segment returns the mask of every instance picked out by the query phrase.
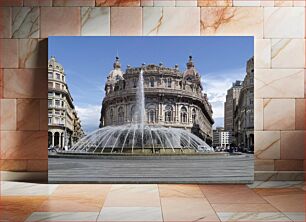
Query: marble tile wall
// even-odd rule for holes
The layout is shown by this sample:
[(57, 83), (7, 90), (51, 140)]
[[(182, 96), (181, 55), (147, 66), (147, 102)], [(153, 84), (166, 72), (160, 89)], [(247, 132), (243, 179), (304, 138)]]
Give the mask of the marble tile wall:
[(290, 180), (301, 179), (303, 169), (305, 128), (305, 97), (306, 93), (305, 64), (305, 1), (301, 0), (0, 0), (0, 118), (1, 170), (13, 172), (47, 172), (47, 166), (47, 55), (47, 37), (57, 35), (89, 36), (130, 35), (163, 35), (228, 36), (255, 35), (255, 175), (257, 180), (266, 179)]

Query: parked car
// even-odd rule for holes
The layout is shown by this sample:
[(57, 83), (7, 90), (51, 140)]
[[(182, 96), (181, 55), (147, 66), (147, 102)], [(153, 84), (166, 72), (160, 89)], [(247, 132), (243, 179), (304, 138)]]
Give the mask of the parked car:
[(212, 152), (215, 150), (211, 147), (203, 145), (199, 145), (198, 148), (199, 151), (208, 152)]
[(48, 150), (50, 152), (56, 152), (56, 151), (55, 147), (49, 147)]

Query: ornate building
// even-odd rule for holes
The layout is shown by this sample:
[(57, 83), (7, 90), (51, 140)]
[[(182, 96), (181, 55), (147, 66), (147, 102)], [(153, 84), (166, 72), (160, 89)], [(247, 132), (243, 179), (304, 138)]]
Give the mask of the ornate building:
[(133, 67), (128, 66), (124, 73), (121, 69), (121, 65), (118, 56), (113, 65), (113, 70), (109, 73), (105, 87), (105, 91), (106, 95), (102, 103), (100, 123), (100, 127), (111, 125), (118, 125), (130, 123), (134, 121), (134, 116), (136, 100), (135, 96), (140, 71), (143, 70), (144, 83), (145, 103), (146, 124), (153, 125), (157, 124), (166, 127), (172, 127), (183, 128), (192, 132), (204, 140), (211, 145), (212, 141), (212, 125), (214, 122), (212, 116), (212, 109), (211, 105), (208, 101), (207, 94), (203, 93), (203, 88), (201, 82), (201, 75), (196, 71), (191, 55), (188, 60), (186, 69), (183, 73), (179, 70), (177, 65), (173, 68), (164, 67), (162, 63), (158, 65), (151, 64), (138, 67)]
[(55, 57), (51, 57), (51, 58), (48, 62), (48, 146), (51, 147), (64, 148), (64, 146), (71, 146), (79, 140), (84, 134), (81, 126), (81, 122), (78, 116), (73, 104), (73, 100), (69, 91), (66, 81), (66, 75), (63, 68), (61, 64), (56, 61)]
[(241, 89), (237, 104), (235, 108), (234, 117), (234, 133), (236, 140), (238, 146), (245, 151), (254, 151), (254, 56), (247, 61), (246, 73), (247, 73), (243, 81), (242, 89)]

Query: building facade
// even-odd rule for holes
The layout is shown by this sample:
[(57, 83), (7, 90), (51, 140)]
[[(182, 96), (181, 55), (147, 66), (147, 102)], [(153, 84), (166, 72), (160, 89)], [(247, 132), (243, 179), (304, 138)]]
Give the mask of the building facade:
[(223, 127), (217, 127), (217, 128), (213, 130), (213, 141), (212, 146), (215, 148), (220, 146), (220, 135), (219, 131), (221, 130), (225, 130), (224, 129)]
[(239, 96), (237, 106), (235, 107), (234, 118), (234, 133), (238, 147), (246, 151), (254, 151), (254, 57), (253, 57), (247, 61), (246, 75), (243, 81), (243, 85)]
[(124, 73), (121, 69), (121, 65), (118, 56), (114, 62), (113, 69), (109, 74), (105, 86), (105, 98), (103, 99), (101, 112), (100, 127), (112, 125), (118, 125), (131, 123), (135, 121), (133, 115), (135, 111), (137, 85), (140, 72), (143, 69), (145, 102), (145, 108), (146, 124), (153, 125), (160, 125), (166, 127), (172, 127), (183, 128), (195, 134), (209, 144), (212, 144), (212, 125), (214, 122), (212, 116), (212, 107), (208, 100), (207, 96), (203, 91), (200, 74), (196, 70), (191, 56), (190, 55), (185, 72), (181, 72), (176, 64), (174, 68), (165, 67), (161, 62), (159, 65), (152, 64), (139, 67), (134, 67), (128, 66)]
[(226, 100), (224, 104), (224, 130), (230, 132), (229, 144), (230, 143), (236, 143), (234, 135), (234, 112), (237, 105), (241, 89), (242, 89), (243, 81), (236, 80), (232, 85), (232, 87), (231, 88), (227, 90)]
[(56, 61), (55, 57), (51, 57), (48, 63), (48, 147), (64, 148), (66, 146), (71, 146), (79, 140), (79, 139), (85, 135), (81, 126), (81, 122), (78, 116), (73, 104), (73, 100), (69, 91), (66, 81), (66, 75), (63, 66)]
[(230, 145), (231, 132), (227, 131), (222, 127), (218, 127), (214, 130), (213, 131), (213, 146), (214, 148), (218, 147), (223, 148), (228, 148)]
[(231, 88), (227, 90), (226, 100), (224, 104), (224, 129), (227, 131), (233, 131), (234, 119), (234, 111), (236, 106), (238, 102), (238, 100), (242, 86), (243, 82), (238, 80), (237, 81), (233, 83)]

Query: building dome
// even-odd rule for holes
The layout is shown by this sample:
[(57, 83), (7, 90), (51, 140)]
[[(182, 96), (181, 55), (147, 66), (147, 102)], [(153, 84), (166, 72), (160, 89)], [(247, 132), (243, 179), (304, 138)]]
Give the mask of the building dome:
[(192, 82), (196, 81), (200, 81), (200, 76), (196, 69), (195, 68), (192, 58), (192, 56), (189, 56), (189, 60), (186, 64), (187, 68), (184, 72), (183, 76), (184, 80), (190, 81)]
[(63, 66), (59, 63), (57, 61), (55, 57), (53, 56), (52, 55), (48, 62), (48, 67), (51, 68), (61, 70), (59, 71), (64, 72)]
[(121, 69), (121, 66), (120, 61), (118, 56), (116, 56), (115, 61), (113, 64), (113, 68), (115, 68), (109, 72), (111, 73), (108, 74), (107, 80), (107, 84), (113, 84), (119, 80), (123, 80), (124, 79), (123, 77), (123, 73)]

